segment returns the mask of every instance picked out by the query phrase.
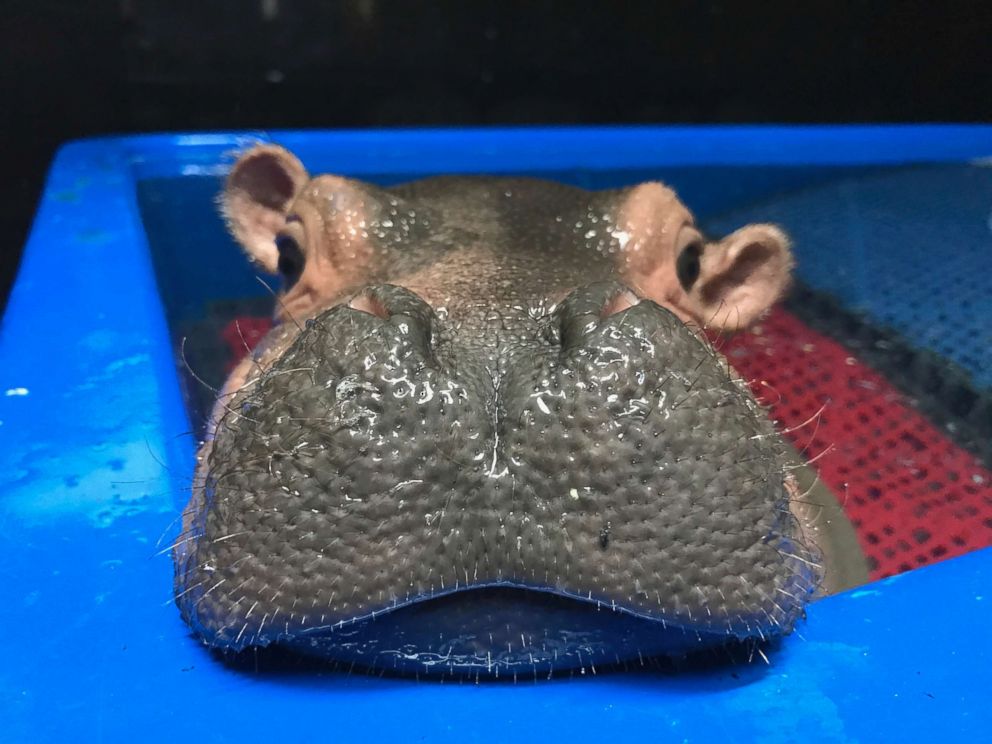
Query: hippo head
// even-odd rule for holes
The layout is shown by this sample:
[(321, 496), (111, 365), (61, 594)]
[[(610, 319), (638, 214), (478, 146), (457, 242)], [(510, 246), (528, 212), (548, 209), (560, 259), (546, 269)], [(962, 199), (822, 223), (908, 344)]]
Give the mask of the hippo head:
[(193, 492), (174, 553), (176, 602), (195, 634), (211, 647), (235, 651), (274, 644), (363, 667), (457, 674), (528, 674), (688, 652), (789, 633), (820, 580), (816, 550), (804, 537), (787, 448), (747, 389), (705, 338), (704, 329), (737, 330), (761, 315), (786, 287), (792, 263), (786, 237), (772, 225), (751, 225), (717, 241), (706, 241), (674, 193), (657, 182), (601, 193), (530, 179), (434, 178), (385, 189), (335, 176), (310, 177), (291, 152), (264, 144), (244, 153), (230, 174), (220, 202), (232, 233), (259, 266), (282, 277), (274, 330), (234, 372), (218, 398), (198, 460)]

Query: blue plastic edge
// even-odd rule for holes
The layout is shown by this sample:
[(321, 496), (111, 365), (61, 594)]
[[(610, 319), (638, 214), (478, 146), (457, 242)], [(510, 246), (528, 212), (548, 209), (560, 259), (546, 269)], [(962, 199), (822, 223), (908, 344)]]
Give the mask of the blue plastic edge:
[(412, 129), (315, 132), (280, 130), (254, 133), (158, 134), (82, 142), (76, 146), (119, 147), (127, 151), (143, 176), (164, 176), (198, 172), (198, 166), (215, 170), (226, 156), (256, 141), (277, 141), (297, 153), (316, 170), (331, 169), (340, 172), (482, 172), (501, 173), (532, 169), (537, 162), (544, 170), (645, 168), (696, 165), (848, 165), (917, 162), (952, 162), (992, 156), (991, 127), (970, 125), (782, 126), (543, 128), (483, 129)]
[(990, 725), (990, 549), (818, 602), (810, 608), (810, 621), (765, 664), (674, 677), (634, 674), (525, 686), (445, 686), (340, 675), (255, 677), (225, 669), (189, 638), (170, 603), (171, 566), (156, 546), (184, 503), (194, 457), (169, 338), (135, 198), (136, 178), (222, 171), (228, 154), (256, 138), (276, 140), (297, 151), (306, 162), (344, 172), (441, 172), (635, 168), (716, 164), (855, 164), (962, 161), (992, 156), (992, 127), (931, 125), (896, 127), (723, 127), (297, 132), (148, 135), (80, 141), (62, 148), (52, 169), (0, 331), (0, 536), (7, 548), (0, 570), (8, 595), (1, 608), (0, 729), (5, 740), (20, 741), (171, 739), (181, 730), (223, 742), (268, 735), (292, 740), (318, 734), (459, 740), (575, 738), (639, 736), (686, 741), (784, 741), (931, 740), (936, 737), (984, 737)]

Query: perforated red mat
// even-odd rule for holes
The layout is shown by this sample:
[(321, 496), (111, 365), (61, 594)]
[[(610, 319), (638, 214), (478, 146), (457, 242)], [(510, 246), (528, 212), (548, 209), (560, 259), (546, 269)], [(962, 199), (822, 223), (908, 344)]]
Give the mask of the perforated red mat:
[[(817, 333), (779, 307), (764, 322), (745, 334), (715, 342), (765, 405), (786, 436), (812, 461), (823, 482), (835, 493), (855, 527), (876, 579), (992, 545), (992, 473), (909, 406), (903, 395), (837, 343)], [(239, 359), (271, 327), (268, 318), (242, 317), (231, 321), (221, 334), (233, 360)]]
[(221, 331), (221, 338), (225, 345), (228, 352), (228, 356), (225, 366), (225, 374), (230, 374), (244, 356), (259, 343), (262, 339), (273, 327), (273, 321), (267, 317), (240, 316), (227, 323)]
[(815, 332), (780, 307), (751, 332), (716, 343), (762, 401), (787, 437), (813, 462), (823, 480), (837, 496), (854, 525), (871, 566), (873, 579), (896, 574), (925, 564), (992, 545), (992, 474), (909, 406), (908, 401), (881, 376), (858, 361), (844, 347)]

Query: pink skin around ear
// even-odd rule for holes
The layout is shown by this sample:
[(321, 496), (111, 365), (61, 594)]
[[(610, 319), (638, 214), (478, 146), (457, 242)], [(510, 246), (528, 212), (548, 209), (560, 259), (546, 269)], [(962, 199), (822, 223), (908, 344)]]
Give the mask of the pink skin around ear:
[(292, 153), (277, 145), (257, 145), (241, 156), (229, 175), (220, 201), (222, 213), (232, 234), (249, 256), (271, 274), (277, 271), (278, 253), (274, 244), (275, 235), (283, 225), (287, 209), (294, 198), (310, 179), (306, 170)]
[(692, 304), (678, 281), (675, 268), (680, 237), (685, 229), (695, 232), (693, 217), (672, 190), (660, 183), (650, 182), (632, 188), (621, 203), (617, 223), (620, 233), (624, 236), (619, 257), (619, 270), (624, 279), (641, 297), (649, 299), (671, 311), (687, 325), (699, 326), (699, 319), (692, 311)]

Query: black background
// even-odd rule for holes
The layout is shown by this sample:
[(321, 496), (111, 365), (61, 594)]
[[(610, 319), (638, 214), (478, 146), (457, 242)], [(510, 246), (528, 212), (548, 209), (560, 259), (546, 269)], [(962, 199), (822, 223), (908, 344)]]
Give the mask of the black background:
[(0, 302), (5, 298), (53, 151), (65, 140), (106, 133), (243, 128), (568, 123), (643, 123), (992, 121), (992, 2), (779, 2), (514, 2), (509, 0), (409, 2), (378, 0), (198, 0), (4, 0), (0, 5), (0, 66), (3, 155), (7, 176), (0, 205)]

